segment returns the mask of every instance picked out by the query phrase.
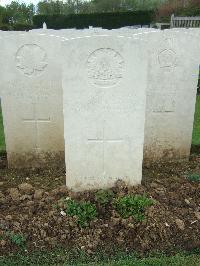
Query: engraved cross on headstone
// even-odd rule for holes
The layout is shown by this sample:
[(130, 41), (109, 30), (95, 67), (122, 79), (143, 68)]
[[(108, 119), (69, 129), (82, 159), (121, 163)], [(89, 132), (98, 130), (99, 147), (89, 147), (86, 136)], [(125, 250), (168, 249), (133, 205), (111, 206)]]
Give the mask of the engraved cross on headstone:
[(102, 138), (90, 139), (88, 139), (88, 142), (99, 143), (101, 143), (103, 146), (103, 159), (102, 157), (103, 163), (103, 176), (104, 178), (106, 174), (105, 163), (105, 147), (107, 143), (120, 143), (124, 141), (123, 139), (107, 138), (105, 136), (105, 123), (104, 121), (102, 136)]
[(50, 122), (50, 117), (42, 118), (39, 117), (41, 116), (38, 116), (36, 105), (36, 103), (33, 103), (33, 118), (25, 119), (23, 119), (23, 122), (26, 123), (33, 123), (35, 130), (35, 137), (34, 141), (35, 145), (34, 149), (36, 152), (40, 150), (39, 143), (39, 124), (42, 123), (50, 123), (51, 121)]

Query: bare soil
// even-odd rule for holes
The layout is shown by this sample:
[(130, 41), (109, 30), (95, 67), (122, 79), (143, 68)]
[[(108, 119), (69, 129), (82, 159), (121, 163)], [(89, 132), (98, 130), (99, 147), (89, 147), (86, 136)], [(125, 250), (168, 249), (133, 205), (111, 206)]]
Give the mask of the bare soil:
[(79, 228), (74, 217), (63, 216), (62, 211), (62, 206), (55, 208), (61, 198), (65, 197), (69, 197), (73, 199), (83, 199), (88, 200), (98, 205), (95, 201), (95, 192), (74, 193), (70, 191), (64, 186), (65, 180), (65, 172), (64, 168), (43, 170), (39, 169), (9, 170), (6, 166), (6, 160), (5, 156), (0, 156), (0, 254), (17, 251), (21, 248), (9, 238), (8, 234), (18, 235), (19, 234), (25, 236), (25, 249), (29, 251), (35, 250), (50, 249), (61, 246), (67, 249), (75, 248), (91, 253), (100, 248), (107, 249), (110, 253), (113, 248), (117, 248), (128, 251), (137, 251), (141, 253), (147, 253), (151, 251), (159, 251), (172, 252), (177, 249), (191, 250), (195, 248), (200, 248), (200, 183), (189, 181), (188, 176), (192, 174), (200, 174), (200, 155), (192, 155), (189, 162), (178, 162), (158, 163), (143, 169), (143, 180), (142, 185), (135, 187), (128, 187), (123, 182), (119, 181), (113, 189), (112, 189), (116, 198), (128, 194), (135, 194), (146, 195), (154, 200), (155, 204), (147, 209), (145, 221), (139, 222), (135, 221), (134, 218), (122, 219), (114, 209), (111, 203), (104, 207), (97, 206), (99, 213), (97, 219), (91, 222), (88, 228)]

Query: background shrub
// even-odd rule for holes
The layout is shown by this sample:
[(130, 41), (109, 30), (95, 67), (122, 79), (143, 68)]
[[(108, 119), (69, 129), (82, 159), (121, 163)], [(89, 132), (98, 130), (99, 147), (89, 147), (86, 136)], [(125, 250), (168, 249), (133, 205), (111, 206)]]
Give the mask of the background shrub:
[(148, 10), (146, 11), (124, 12), (93, 13), (89, 14), (76, 14), (64, 15), (60, 14), (48, 15), (35, 15), (33, 18), (33, 23), (36, 28), (41, 28), (44, 22), (46, 22), (48, 28), (54, 29), (71, 28), (75, 28), (80, 29), (87, 28), (90, 26), (97, 27), (101, 27), (107, 29), (113, 29), (122, 27), (126, 26), (139, 25), (149, 25), (153, 20), (154, 15), (154, 11)]
[(12, 30), (17, 31), (26, 31), (30, 30), (34, 28), (33, 25), (27, 24), (23, 24), (17, 23), (19, 24), (15, 24), (12, 26)]
[(171, 16), (173, 14), (175, 14), (175, 16), (187, 16), (191, 17), (196, 16), (200, 16), (200, 9), (199, 0), (190, 0), (184, 1), (166, 0), (163, 4), (158, 7), (157, 14), (157, 21), (164, 22), (170, 22)]
[(0, 24), (0, 30), (5, 31), (9, 31), (10, 30), (10, 26), (7, 24)]

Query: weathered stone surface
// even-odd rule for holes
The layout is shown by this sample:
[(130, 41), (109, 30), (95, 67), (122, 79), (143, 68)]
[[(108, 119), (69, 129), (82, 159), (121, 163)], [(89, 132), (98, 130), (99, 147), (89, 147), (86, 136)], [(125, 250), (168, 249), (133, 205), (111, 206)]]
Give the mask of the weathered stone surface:
[(19, 201), (20, 199), (21, 194), (20, 194), (18, 189), (16, 188), (10, 188), (9, 191), (10, 196), (13, 201)]
[(34, 199), (39, 200), (43, 197), (44, 191), (43, 189), (37, 189), (39, 190), (35, 190), (34, 197)]
[(62, 97), (60, 52), (60, 39), (52, 36), (31, 32), (33, 33), (14, 34), (10, 34), (3, 39), (1, 45), (2, 52), (0, 58), (1, 67), (0, 70), (1, 82), (0, 93), (2, 101), (2, 106), (4, 122), (4, 127), (8, 160), (9, 167), (44, 167), (50, 164), (51, 166), (55, 164), (64, 163), (64, 145), (63, 128)]
[[(146, 121), (145, 132), (145, 146), (144, 150), (145, 164), (149, 164), (149, 162), (154, 162), (160, 159), (168, 160), (181, 159), (186, 159), (189, 157), (191, 144), (196, 90), (196, 86), (198, 74), (199, 41), (200, 33), (200, 29), (176, 29), (163, 31), (152, 29), (134, 29), (124, 28), (113, 30), (104, 30), (96, 28), (85, 30), (65, 30), (59, 31), (59, 35), (67, 38), (81, 36), (91, 36), (103, 34), (114, 36), (123, 35), (142, 38), (145, 44), (145, 49), (149, 49), (148, 58), (149, 62), (148, 77)], [(188, 49), (188, 45), (191, 45), (192, 49)], [(181, 108), (182, 104), (185, 108)], [(185, 123), (181, 123), (184, 119)]]
[(183, 159), (188, 159), (190, 153), (193, 125), (198, 77), (200, 50), (200, 43), (198, 38), (188, 34), (183, 31), (167, 30), (148, 34), (149, 58), (148, 78), (147, 97), (146, 118), (145, 127), (145, 138), (144, 155), (145, 163), (154, 162), (160, 159), (168, 160)]
[(144, 118), (145, 106), (145, 97), (147, 62), (147, 58), (142, 47), (142, 43), (139, 39), (110, 36), (95, 36), (88, 38), (83, 38), (66, 41), (63, 50), (63, 63), (64, 117), (67, 178), (67, 186), (75, 190), (81, 190), (112, 186), (119, 178), (132, 185), (141, 183), (142, 171)]
[(18, 186), (18, 187), (21, 193), (28, 194), (28, 195), (33, 193), (34, 189), (32, 185), (28, 183), (23, 183)]
[(0, 204), (4, 204), (6, 202), (6, 198), (4, 194), (1, 192), (0, 193)]
[[(138, 54), (138, 58), (141, 52), (149, 51), (145, 59), (149, 61), (148, 73), (144, 155), (146, 165), (159, 159), (187, 159), (190, 153), (197, 81), (200, 51), (200, 29), (176, 29), (163, 31), (152, 29), (133, 29), (125, 28), (113, 30), (108, 30), (97, 28), (81, 30), (70, 29), (58, 30), (35, 30), (28, 32), (0, 32), (0, 61), (1, 65), (0, 72), (1, 77), (0, 92), (2, 103), (5, 133), (9, 167), (42, 167), (64, 165), (64, 143), (62, 101), (62, 61), (63, 52), (61, 45), (62, 40), (74, 39), (65, 43), (76, 42), (94, 38), (108, 39), (107, 35), (118, 40), (130, 40), (130, 38), (138, 38), (142, 40), (142, 45)], [(107, 80), (101, 80), (94, 76), (95, 68), (102, 51), (110, 51), (106, 45), (90, 56), (84, 66), (78, 64), (83, 61), (81, 56), (73, 63), (80, 68), (83, 81), (90, 87), (94, 86), (97, 95), (92, 96), (91, 91), (87, 91), (89, 101), (83, 106), (79, 106), (82, 100), (77, 101), (77, 113), (81, 110), (87, 114), (87, 109), (91, 110), (97, 108), (108, 94), (111, 86), (114, 90), (109, 97), (114, 101), (118, 96), (118, 89), (122, 79), (122, 72), (118, 72), (117, 77), (108, 82), (109, 71), (105, 70)], [(95, 119), (99, 121), (96, 129), (91, 129), (96, 135), (96, 140), (102, 140), (102, 134), (107, 135), (106, 128), (102, 131), (102, 124), (107, 123), (102, 114)], [(124, 62), (119, 60), (118, 53), (109, 52), (117, 69), (122, 62), (122, 69)], [(134, 68), (135, 64), (134, 60), (123, 70), (127, 79), (125, 86), (128, 86), (130, 80), (126, 74)], [(87, 146), (97, 146), (100, 151), (103, 141)], [(73, 58), (69, 54), (64, 57), (66, 62)], [(113, 143), (107, 142), (102, 145), (111, 147)], [(131, 50), (124, 51), (130, 54), (130, 60), (132, 59)], [(84, 97), (84, 90), (80, 92), (80, 98)], [(72, 62), (64, 64), (71, 68)], [(64, 67), (64, 76), (69, 71)], [(118, 164), (114, 166), (117, 172)], [(115, 107), (120, 103), (114, 102)], [(141, 73), (145, 80), (145, 73)], [(66, 153), (69, 146), (66, 145)], [(132, 89), (136, 85), (132, 84)]]
[(184, 220), (182, 220), (178, 218), (175, 220), (177, 226), (180, 230), (184, 230), (185, 229), (185, 225), (183, 221)]
[(195, 215), (198, 220), (200, 220), (200, 212), (195, 212)]

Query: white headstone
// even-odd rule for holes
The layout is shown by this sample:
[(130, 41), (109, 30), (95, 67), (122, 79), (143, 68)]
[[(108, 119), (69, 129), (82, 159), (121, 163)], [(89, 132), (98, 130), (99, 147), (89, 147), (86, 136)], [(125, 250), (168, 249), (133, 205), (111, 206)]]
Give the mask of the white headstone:
[(8, 157), (8, 163), (10, 167), (44, 167), (48, 164), (58, 164), (64, 162), (64, 146), (63, 125), (61, 73), (60, 50), (61, 41), (57, 38), (49, 37), (43, 34), (26, 33), (11, 36), (8, 38), (4, 38), (2, 48), (3, 52), (0, 59), (1, 68), (0, 69), (1, 83), (0, 94), (2, 97), (2, 104), (7, 153)]
[(47, 25), (44, 21), (43, 25), (43, 29), (46, 30), (47, 29)]
[(147, 58), (146, 54), (142, 48), (142, 44), (138, 39), (112, 36), (93, 36), (89, 38), (79, 38), (71, 40), (65, 42), (63, 49), (63, 57), (64, 63), (63, 67), (64, 115), (64, 128), (66, 159), (67, 186), (74, 190), (78, 190), (102, 188), (113, 186), (117, 179), (122, 179), (131, 185), (140, 184), (142, 176), (143, 143), (144, 133), (145, 97), (147, 62)]
[(190, 35), (183, 31), (177, 32), (174, 30), (166, 30), (151, 34), (150, 33), (148, 42), (149, 50), (149, 63), (148, 76), (147, 99), (145, 135), (145, 139), (144, 156), (145, 162), (155, 162), (159, 159), (169, 160), (189, 158), (191, 145), (196, 96), (197, 88), (198, 72), (200, 57), (200, 39)]

